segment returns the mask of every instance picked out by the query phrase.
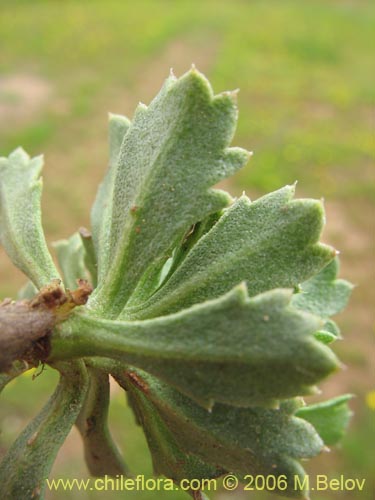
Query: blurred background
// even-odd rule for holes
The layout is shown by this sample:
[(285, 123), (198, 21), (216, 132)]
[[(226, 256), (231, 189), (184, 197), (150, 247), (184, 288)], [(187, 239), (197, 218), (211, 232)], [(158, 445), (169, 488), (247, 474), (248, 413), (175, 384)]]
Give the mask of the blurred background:
[[(364, 492), (327, 492), (313, 494), (315, 500), (354, 499), (369, 500), (374, 498), (375, 444), (375, 359), (373, 330), (375, 183), (373, 163), (374, 135), (374, 5), (365, 0), (171, 1), (32, 1), (0, 0), (0, 154), (4, 156), (21, 144), (31, 155), (45, 154), (43, 209), (43, 219), (48, 242), (67, 237), (80, 226), (89, 226), (89, 211), (107, 163), (107, 112), (131, 115), (139, 100), (148, 103), (158, 90), (172, 67), (178, 77), (194, 63), (211, 81), (215, 92), (239, 88), (239, 122), (234, 142), (255, 152), (248, 165), (225, 185), (234, 195), (245, 191), (252, 199), (298, 179), (297, 197), (324, 198), (328, 223), (322, 239), (341, 250), (341, 275), (357, 285), (347, 311), (336, 318), (345, 338), (333, 348), (347, 367), (322, 386), (321, 400), (350, 391), (357, 396), (350, 404), (355, 413), (347, 436), (339, 447), (305, 464), (310, 475), (323, 473), (331, 477), (367, 478)], [(5, 390), (0, 401), (0, 454), (4, 452), (31, 417), (36, 414), (55, 386), (57, 375), (48, 368), (34, 381), (29, 373), (12, 382)], [(128, 410), (122, 393), (114, 388), (110, 416), (113, 432), (133, 472), (151, 476), (152, 468), (145, 441)], [(80, 439), (74, 429), (58, 456), (51, 477), (84, 478), (88, 476), (82, 457)], [(0, 249), (0, 297), (14, 297), (25, 280)], [(105, 498), (188, 499), (188, 495), (166, 492), (106, 493)], [(102, 499), (103, 492), (62, 492), (50, 494), (46, 498)], [(269, 499), (270, 495), (217, 492), (214, 499)]]

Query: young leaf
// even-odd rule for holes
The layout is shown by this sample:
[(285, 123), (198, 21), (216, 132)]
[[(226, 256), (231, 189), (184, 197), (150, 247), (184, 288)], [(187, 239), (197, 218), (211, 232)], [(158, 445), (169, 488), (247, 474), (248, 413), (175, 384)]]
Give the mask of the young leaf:
[(324, 330), (320, 330), (316, 332), (315, 331), (314, 337), (325, 344), (329, 344), (337, 340), (337, 337), (333, 334), (331, 332)]
[[(318, 454), (323, 449), (323, 443), (313, 427), (303, 420), (294, 416), (301, 403), (297, 400), (285, 401), (279, 409), (251, 408), (239, 408), (218, 404), (209, 412), (198, 406), (188, 398), (146, 373), (139, 370), (124, 370), (115, 367), (111, 372), (118, 382), (129, 390), (129, 381), (133, 384), (132, 393), (142, 394), (142, 398), (149, 406), (148, 410), (161, 421), (180, 448), (188, 456), (195, 455), (206, 462), (236, 474), (243, 480), (246, 474), (280, 477), (285, 474), (287, 478), (287, 489), (275, 492), (287, 496), (301, 498), (306, 492), (296, 488), (295, 476), (299, 476), (302, 485), (304, 472), (297, 460), (304, 458), (309, 458)], [(147, 435), (151, 421), (143, 417), (144, 407), (138, 407), (141, 413), (139, 417)]]
[(57, 388), (47, 403), (41, 411), (16, 440), (4, 458), (0, 466), (0, 479), (2, 498), (22, 500), (42, 498), (46, 484), (45, 479), (48, 475), (58, 451), (75, 421), (85, 397), (88, 385), (87, 371), (82, 361), (73, 361), (75, 362), (60, 363), (57, 368), (61, 371), (61, 377)]
[(272, 289), (282, 287), (293, 287), (317, 272), (334, 257), (335, 251), (330, 247), (317, 243), (322, 229), (324, 213), (320, 202), (312, 200), (292, 200), (294, 193), (294, 186), (287, 186), (282, 189), (263, 197), (252, 203), (247, 197), (243, 196), (229, 208), (212, 229), (198, 241), (184, 261), (166, 283), (143, 305), (138, 309), (129, 309), (124, 311), (124, 316), (136, 319), (143, 319), (171, 313), (201, 302), (220, 296), (242, 281), (246, 281), (250, 296)]
[(301, 292), (294, 296), (292, 302), (295, 307), (312, 313), (324, 318), (328, 318), (338, 313), (346, 306), (353, 288), (353, 285), (347, 281), (341, 279), (337, 279), (339, 268), (339, 261), (337, 257), (317, 274), (300, 285)]
[(91, 367), (88, 369), (89, 381), (89, 386), (84, 403), (76, 421), (76, 425), (81, 435), (84, 445), (85, 460), (91, 475), (98, 477), (106, 475), (114, 476), (126, 473), (126, 468), (120, 453), (112, 439), (108, 427), (109, 391), (109, 379), (106, 373)]
[(326, 445), (335, 445), (344, 435), (352, 413), (347, 403), (353, 396), (350, 394), (346, 394), (323, 402), (303, 407), (299, 409), (296, 413), (297, 416), (306, 420), (313, 425)]
[(233, 136), (237, 115), (234, 93), (223, 93), (215, 97), (207, 80), (197, 70), (193, 69), (179, 79), (170, 77), (149, 107), (139, 105), (121, 146), (118, 162), (114, 171), (114, 183), (113, 196), (109, 203), (110, 208), (105, 216), (105, 224), (109, 231), (102, 237), (93, 226), (94, 241), (98, 240), (99, 253), (105, 255), (99, 261), (98, 288), (90, 300), (90, 308), (115, 318), (121, 311), (142, 276), (151, 264), (159, 260), (164, 261), (192, 224), (225, 207), (231, 199), (226, 193), (209, 189), (216, 183), (232, 174), (247, 162), (249, 155), (243, 149), (227, 147)]
[(41, 223), (41, 200), (42, 182), (40, 175), (44, 159), (40, 156), (32, 159), (19, 147), (7, 158), (0, 157), (0, 240), (12, 262), (28, 276), (37, 288), (41, 288), (60, 276), (54, 265), (46, 244)]
[(75, 233), (67, 240), (60, 240), (53, 243), (57, 253), (58, 262), (62, 272), (65, 286), (72, 290), (76, 288), (78, 279), (87, 279), (88, 276), (84, 261), (85, 253), (81, 237), (80, 237), (79, 233)]
[(97, 286), (97, 263), (95, 250), (91, 233), (85, 228), (81, 227), (79, 230), (79, 235), (82, 241), (83, 246), (84, 250), (84, 264), (89, 273), (91, 277), (91, 281), (94, 288)]
[(71, 356), (106, 356), (120, 359), (160, 377), (208, 408), (214, 401), (243, 406), (258, 404), (274, 404), (273, 400), (311, 393), (313, 385), (337, 368), (337, 361), (332, 351), (314, 338), (313, 333), (318, 330), (320, 323), (317, 317), (292, 309), (289, 304), (293, 292), (286, 290), (274, 290), (249, 299), (243, 284), (222, 297), (171, 315), (150, 320), (127, 322), (101, 319), (91, 315), (77, 314), (58, 327), (52, 339), (51, 359), (61, 359)]

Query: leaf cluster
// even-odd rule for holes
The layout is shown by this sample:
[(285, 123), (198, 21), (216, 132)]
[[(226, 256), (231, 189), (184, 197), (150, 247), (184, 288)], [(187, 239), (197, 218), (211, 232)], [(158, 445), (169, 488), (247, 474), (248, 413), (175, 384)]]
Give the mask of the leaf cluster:
[[(91, 232), (84, 229), (55, 244), (61, 277), (47, 249), (41, 223), (41, 157), (30, 159), (21, 148), (0, 161), (0, 240), (12, 260), (31, 280), (21, 295), (28, 298), (53, 280), (61, 279), (65, 289), (74, 289), (77, 279), (90, 281), (94, 289), (86, 305), (75, 307), (63, 321), (56, 322), (49, 338), (50, 350), (46, 362), (61, 372), (60, 384), (48, 404), (11, 447), (0, 469), (2, 486), (9, 499), (16, 489), (19, 498), (42, 497), (43, 483), (61, 443), (75, 422), (82, 436), (87, 464), (92, 475), (127, 473), (126, 468), (107, 427), (109, 374), (126, 390), (128, 401), (148, 440), (155, 471), (178, 482), (185, 478), (214, 478), (231, 471), (242, 479), (245, 474), (286, 475), (289, 487), (277, 493), (301, 499), (309, 492), (294, 489), (294, 477), (305, 475), (299, 460), (313, 457), (342, 437), (349, 418), (348, 395), (307, 407), (301, 397), (317, 393), (317, 384), (340, 366), (329, 344), (341, 336), (331, 317), (346, 306), (352, 285), (337, 278), (338, 268), (337, 251), (319, 241), (324, 223), (324, 208), (320, 201), (294, 198), (295, 186), (286, 186), (252, 202), (245, 194), (237, 199), (212, 187), (245, 165), (251, 154), (240, 148), (230, 147), (237, 119), (236, 92), (214, 95), (208, 81), (194, 68), (177, 80), (172, 74), (149, 106), (139, 104), (131, 121), (120, 115), (109, 116), (109, 166), (91, 211)], [(20, 365), (1, 377), (3, 386), (23, 369)]]

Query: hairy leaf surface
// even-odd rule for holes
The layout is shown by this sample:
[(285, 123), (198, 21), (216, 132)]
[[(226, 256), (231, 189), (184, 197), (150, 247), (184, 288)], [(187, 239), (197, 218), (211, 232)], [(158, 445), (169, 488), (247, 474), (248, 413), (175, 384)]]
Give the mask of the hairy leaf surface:
[(123, 312), (135, 320), (168, 314), (201, 302), (220, 296), (242, 281), (246, 281), (250, 296), (278, 287), (294, 287), (317, 272), (335, 256), (334, 249), (318, 242), (323, 225), (324, 212), (320, 202), (308, 199), (292, 200), (294, 193), (294, 186), (288, 186), (263, 197), (253, 203), (244, 195), (231, 206), (209, 232), (200, 239), (183, 262), (164, 285), (143, 305), (138, 310), (134, 308)]
[(60, 326), (52, 340), (52, 353), (62, 357), (95, 355), (113, 357), (146, 370), (160, 377), (205, 406), (211, 406), (214, 400), (236, 405), (273, 404), (276, 399), (311, 393), (313, 385), (337, 368), (337, 360), (330, 349), (314, 338), (313, 333), (319, 328), (320, 320), (314, 316), (292, 309), (289, 304), (293, 292), (286, 290), (275, 290), (249, 299), (244, 284), (222, 297), (171, 315), (150, 320), (129, 322), (100, 319), (90, 315), (78, 314)]
[(114, 172), (114, 186), (108, 212), (104, 215), (103, 222), (108, 229), (104, 237), (93, 227), (94, 240), (104, 257), (99, 259), (98, 289), (90, 301), (90, 307), (114, 317), (119, 314), (147, 268), (157, 260), (165, 261), (191, 225), (226, 206), (231, 198), (224, 192), (212, 190), (211, 186), (232, 174), (246, 163), (249, 156), (247, 152), (239, 148), (228, 148), (234, 132), (237, 116), (234, 93), (223, 93), (215, 97), (207, 80), (197, 70), (193, 69), (178, 80), (172, 75), (165, 83), (161, 91), (148, 107), (139, 105), (122, 143), (120, 152)]
[(346, 306), (353, 288), (353, 285), (347, 281), (342, 279), (337, 279), (339, 268), (339, 264), (338, 257), (326, 266), (317, 274), (308, 280), (301, 284), (301, 291), (293, 297), (292, 303), (296, 307), (315, 314), (324, 318), (328, 318), (338, 313)]
[(41, 221), (41, 203), (42, 181), (40, 176), (43, 165), (43, 160), (41, 156), (31, 159), (22, 148), (18, 148), (7, 158), (0, 157), (0, 240), (12, 262), (28, 276), (37, 288), (41, 288), (53, 279), (59, 278), (59, 274), (53, 262), (44, 237)]
[(91, 221), (93, 241), (96, 251), (99, 270), (103, 278), (110, 263), (108, 261), (108, 254), (111, 236), (109, 223), (113, 207), (112, 205), (113, 201), (114, 185), (116, 177), (116, 171), (119, 166), (118, 162), (121, 145), (126, 134), (130, 126), (130, 122), (126, 116), (110, 114), (109, 119), (109, 165), (103, 181), (100, 185), (97, 193), (96, 198), (91, 210)]
[(63, 279), (65, 286), (72, 290), (76, 288), (78, 279), (87, 279), (88, 276), (84, 261), (85, 253), (81, 237), (78, 233), (74, 233), (68, 240), (60, 240), (53, 243), (57, 253), (58, 262), (63, 275)]
[(297, 416), (306, 420), (312, 424), (323, 440), (326, 445), (335, 445), (344, 435), (352, 413), (348, 406), (348, 402), (353, 396), (349, 394), (336, 397), (330, 400), (311, 405), (306, 406), (299, 409), (296, 414)]
[(32, 498), (41, 498), (46, 487), (46, 480), (58, 451), (68, 434), (79, 412), (85, 397), (88, 385), (88, 379), (86, 370), (82, 361), (75, 361), (58, 365), (61, 375), (60, 381), (54, 393), (41, 411), (19, 436), (4, 458), (0, 466), (0, 479), (2, 498), (25, 500)]
[[(305, 421), (294, 416), (295, 411), (302, 405), (298, 399), (286, 401), (277, 409), (268, 409), (255, 407), (247, 408), (237, 408), (217, 403), (210, 412), (198, 406), (190, 399), (148, 374), (139, 370), (127, 372), (115, 369), (112, 373), (122, 386), (129, 388), (129, 379), (133, 384), (133, 391), (149, 404), (149, 412), (166, 426), (181, 450), (185, 452), (187, 457), (194, 454), (206, 462), (222, 467), (226, 471), (237, 474), (242, 481), (246, 474), (273, 476), (286, 475), (288, 486), (285, 490), (275, 492), (292, 497), (304, 497), (305, 492), (295, 487), (295, 476), (299, 477), (302, 485), (304, 470), (297, 460), (315, 456), (323, 449), (323, 442), (313, 427)], [(147, 435), (150, 423), (147, 418), (141, 422)], [(161, 457), (161, 466), (165, 458)], [(125, 374), (130, 373), (131, 377)]]

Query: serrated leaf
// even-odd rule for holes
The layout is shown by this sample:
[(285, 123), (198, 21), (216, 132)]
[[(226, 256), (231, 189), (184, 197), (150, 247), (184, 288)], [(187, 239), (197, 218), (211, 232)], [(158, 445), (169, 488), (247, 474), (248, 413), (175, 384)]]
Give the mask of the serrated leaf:
[[(152, 376), (139, 370), (134, 370), (130, 378), (124, 370), (114, 368), (111, 373), (121, 385), (129, 389), (129, 380), (133, 385), (133, 392), (140, 394), (167, 427), (174, 440), (187, 456), (191, 454), (196, 455), (206, 462), (210, 463), (236, 474), (243, 480), (246, 474), (269, 476), (287, 475), (288, 488), (283, 491), (274, 490), (275, 493), (293, 497), (303, 497), (305, 492), (295, 488), (295, 477), (299, 476), (301, 483), (305, 472), (297, 460), (304, 458), (309, 458), (318, 454), (323, 449), (323, 443), (313, 426), (294, 416), (295, 411), (302, 405), (299, 400), (285, 401), (279, 409), (251, 408), (237, 408), (217, 403), (210, 413), (198, 406), (194, 402)], [(149, 423), (146, 419), (143, 423), (146, 434)]]
[(108, 475), (115, 477), (118, 475), (124, 475), (127, 470), (120, 453), (112, 438), (108, 428), (109, 392), (109, 383), (108, 374), (91, 367), (88, 369), (89, 381), (89, 385), (85, 400), (76, 421), (76, 425), (83, 439), (85, 460), (88, 468), (91, 475), (98, 477)]
[(109, 220), (111, 216), (113, 199), (114, 184), (116, 177), (116, 170), (118, 167), (118, 159), (122, 142), (130, 126), (130, 122), (126, 116), (109, 114), (109, 165), (103, 181), (99, 186), (95, 201), (91, 210), (91, 221), (93, 242), (96, 250), (97, 260), (99, 264), (99, 269), (104, 269), (107, 258), (107, 254), (110, 236), (109, 232), (110, 230)]
[(88, 279), (88, 276), (84, 261), (85, 253), (81, 237), (80, 237), (79, 233), (75, 233), (67, 240), (65, 239), (54, 242), (53, 245), (56, 250), (59, 265), (63, 275), (63, 279), (65, 286), (72, 290), (76, 288), (78, 279)]
[(41, 201), (42, 181), (40, 177), (44, 159), (40, 156), (32, 159), (19, 147), (7, 158), (0, 157), (0, 240), (12, 262), (28, 276), (37, 288), (41, 288), (49, 283), (54, 279), (59, 279), (59, 274), (55, 267), (47, 247), (41, 223)]
[(98, 239), (99, 253), (104, 252), (104, 257), (99, 260), (99, 275), (97, 292), (91, 296), (90, 307), (112, 317), (118, 315), (148, 267), (160, 259), (163, 263), (191, 225), (228, 205), (230, 198), (226, 193), (210, 189), (213, 185), (232, 174), (248, 161), (248, 153), (239, 148), (227, 148), (234, 132), (237, 114), (234, 94), (229, 92), (214, 96), (207, 80), (195, 68), (179, 79), (169, 77), (158, 95), (148, 107), (140, 105), (137, 109), (132, 122), (122, 144), (119, 159), (115, 169), (114, 189), (110, 209), (105, 217), (108, 231), (104, 236), (99, 236), (93, 226), (94, 240)]
[(314, 338), (313, 333), (319, 329), (320, 320), (314, 316), (292, 309), (290, 303), (292, 290), (274, 290), (249, 299), (243, 284), (222, 297), (171, 315), (150, 320), (128, 322), (108, 320), (77, 313), (59, 327), (52, 339), (52, 357), (87, 356), (106, 356), (121, 359), (127, 363), (144, 369), (168, 382), (203, 405), (210, 406), (214, 401), (243, 406), (258, 404), (273, 404), (276, 399), (311, 393), (313, 385), (337, 368), (337, 360), (332, 351)]
[(321, 270), (317, 275), (302, 283), (301, 287), (301, 292), (297, 294), (293, 297), (293, 305), (298, 308), (312, 313), (324, 318), (328, 318), (338, 313), (346, 306), (353, 288), (353, 285), (346, 281), (341, 279), (337, 279), (339, 268), (339, 260), (336, 258)]
[(136, 319), (143, 319), (171, 313), (201, 302), (220, 296), (242, 281), (246, 281), (250, 296), (279, 287), (293, 287), (318, 271), (334, 257), (335, 251), (330, 247), (317, 243), (322, 229), (324, 213), (320, 202), (313, 200), (292, 200), (294, 193), (294, 186), (288, 186), (263, 197), (253, 203), (244, 195), (230, 207), (216, 224), (194, 247), (184, 261), (166, 283), (139, 309), (129, 309), (124, 311), (124, 315)]
[(22, 500), (37, 499), (42, 498), (46, 485), (45, 479), (48, 475), (58, 451), (68, 434), (79, 412), (87, 390), (88, 381), (86, 369), (82, 361), (71, 362), (59, 364), (59, 369), (62, 373), (59, 384), (50, 399), (41, 411), (20, 435), (11, 447), (0, 465), (0, 479), (2, 498)]
[(313, 425), (326, 445), (335, 445), (345, 434), (352, 412), (348, 406), (348, 402), (353, 396), (350, 394), (346, 394), (323, 402), (303, 407), (299, 409), (296, 413), (297, 416), (306, 420)]

